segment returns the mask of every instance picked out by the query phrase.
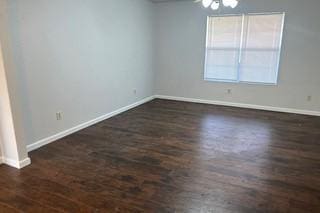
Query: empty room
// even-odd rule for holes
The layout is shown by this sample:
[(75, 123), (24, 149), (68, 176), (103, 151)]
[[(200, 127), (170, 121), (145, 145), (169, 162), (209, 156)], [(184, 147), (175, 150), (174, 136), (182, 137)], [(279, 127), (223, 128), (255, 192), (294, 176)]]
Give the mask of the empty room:
[(233, 213), (269, 212), (289, 213), (320, 212), (320, 0), (49, 0), (0, 0), (0, 213), (86, 212)]

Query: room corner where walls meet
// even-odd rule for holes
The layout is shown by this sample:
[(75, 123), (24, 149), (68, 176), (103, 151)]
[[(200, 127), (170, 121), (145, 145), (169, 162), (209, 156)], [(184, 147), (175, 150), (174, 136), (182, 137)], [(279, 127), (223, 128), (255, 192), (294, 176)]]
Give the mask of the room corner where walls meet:
[[(16, 64), (14, 75), (10, 76), (11, 90), (17, 95), (13, 102), (14, 114), (17, 114), (15, 122), (18, 126), (19, 138), (32, 150), (62, 136), (73, 132), (113, 113), (155, 97), (161, 98), (256, 108), (273, 110), (278, 109), (317, 114), (320, 110), (319, 84), (318, 60), (305, 56), (318, 54), (320, 48), (316, 37), (320, 32), (319, 22), (309, 22), (319, 18), (314, 8), (320, 5), (316, 0), (301, 8), (301, 1), (293, 0), (290, 5), (284, 0), (277, 1), (245, 0), (235, 11), (225, 11), (225, 13), (236, 13), (282, 11), (287, 13), (280, 70), (279, 82), (277, 86), (214, 83), (203, 80), (205, 44), (206, 17), (214, 14), (191, 1), (155, 3), (144, 0), (135, 1), (127, 0), (121, 1), (113, 0), (109, 1), (97, 0), (79, 2), (75, 0), (66, 1), (16, 0), (6, 0), (9, 20), (8, 37), (7, 43), (12, 46), (10, 51), (5, 51), (5, 55), (13, 55), (11, 64)], [(302, 59), (309, 66), (303, 66)], [(308, 101), (308, 96), (312, 96), (312, 101)], [(305, 70), (303, 77), (300, 70)], [(307, 40), (311, 43), (301, 42)], [(299, 9), (300, 13), (295, 13)]]

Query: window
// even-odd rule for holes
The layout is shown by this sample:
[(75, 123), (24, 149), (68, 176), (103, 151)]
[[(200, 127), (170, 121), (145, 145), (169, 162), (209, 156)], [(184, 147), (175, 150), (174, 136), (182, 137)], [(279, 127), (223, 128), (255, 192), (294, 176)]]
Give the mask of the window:
[(206, 62), (205, 63), (205, 80), (232, 82), (244, 82), (253, 83), (276, 84), (277, 82), (280, 56), (282, 35), (284, 19), (284, 13), (279, 13), (275, 14), (258, 14), (240, 15), (213, 17), (208, 17), (207, 24)]

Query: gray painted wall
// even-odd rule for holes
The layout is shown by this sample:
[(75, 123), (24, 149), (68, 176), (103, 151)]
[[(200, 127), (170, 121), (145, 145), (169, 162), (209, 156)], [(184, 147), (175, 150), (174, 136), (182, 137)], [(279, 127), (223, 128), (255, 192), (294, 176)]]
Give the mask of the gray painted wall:
[(20, 97), (18, 93), (19, 89), (17, 79), (18, 73), (15, 72), (14, 65), (11, 55), (11, 43), (12, 39), (9, 34), (9, 18), (7, 12), (7, 1), (0, 1), (0, 139), (3, 161), (7, 164), (18, 168), (29, 163), (30, 162), (25, 145), (23, 131), (23, 125), (20, 119), (22, 114), (20, 110), (23, 106), (20, 101)]
[[(213, 13), (192, 2), (177, 2), (153, 4), (146, 0), (82, 0), (2, 0), (0, 5), (7, 8), (1, 14), (1, 22), (6, 19), (6, 24), (0, 24), (0, 40), (4, 41), (3, 52), (13, 106), (15, 125), (18, 130), (18, 139), (30, 144), (130, 104), (154, 94), (176, 96), (271, 106), (320, 111), (319, 87), (320, 83), (319, 61), (320, 43), (320, 16), (318, 12), (320, 1), (316, 0), (301, 1), (297, 0), (242, 0), (240, 6), (235, 10), (223, 11), (227, 13), (252, 12), (268, 12), (283, 11), (287, 13), (286, 18), (279, 85), (272, 86), (206, 82), (203, 78), (203, 70), (205, 47), (205, 32), (206, 16)], [(57, 121), (54, 114), (60, 110), (63, 114), (63, 121)], [(308, 95), (312, 95), (312, 102), (307, 101)], [(232, 89), (232, 95), (227, 94), (227, 89)], [(137, 89), (137, 95), (132, 91)]]
[[(279, 75), (279, 82), (277, 86), (271, 86), (208, 82), (203, 80), (205, 47), (206, 16), (216, 13), (204, 9), (198, 4), (191, 2), (173, 2), (156, 4), (156, 22), (155, 26), (156, 32), (155, 56), (156, 78), (156, 93), (160, 95), (178, 96), (182, 97), (221, 101), (298, 109), (320, 111), (320, 59), (320, 15), (318, 11), (320, 7), (320, 0), (308, 0), (304, 1), (298, 0), (242, 0), (237, 10), (224, 10), (223, 13), (286, 12), (283, 46)], [(312, 102), (307, 101), (308, 95), (312, 95)], [(232, 95), (227, 93), (227, 89), (232, 89)]]
[[(9, 78), (17, 84), (9, 84), (16, 89), (12, 89), (12, 94), (15, 110), (20, 117), (14, 120), (22, 125), (21, 139), (30, 144), (105, 114), (138, 101), (153, 94), (154, 75), (153, 68), (153, 4), (146, 0), (53, 0), (3, 0), (7, 3), (8, 28), (2, 30), (7, 31), (9, 39), (4, 50), (7, 63), (11, 56), (14, 66), (6, 66), (13, 75)], [(59, 111), (63, 112), (63, 121), (57, 121), (55, 113)], [(136, 88), (137, 93), (133, 94)]]

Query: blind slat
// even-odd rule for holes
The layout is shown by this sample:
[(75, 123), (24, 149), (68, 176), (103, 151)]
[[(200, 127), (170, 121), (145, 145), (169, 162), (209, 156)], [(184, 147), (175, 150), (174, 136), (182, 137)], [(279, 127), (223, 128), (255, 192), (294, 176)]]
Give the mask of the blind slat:
[(271, 83), (273, 84), (277, 82), (278, 70), (281, 46), (281, 39), (283, 24), (284, 14), (265, 14), (263, 15), (243, 15), (219, 17), (208, 17), (206, 54), (205, 73), (205, 79), (246, 82), (263, 83)]
[(241, 39), (242, 20), (242, 16), (232, 16), (228, 17), (209, 18), (208, 23), (208, 30), (206, 61), (206, 74), (205, 78), (212, 79), (224, 80), (233, 81), (237, 80), (238, 76), (238, 72), (239, 50)]
[[(246, 26), (244, 42), (242, 52), (242, 57), (240, 67), (240, 81), (252, 82), (261, 83), (273, 83), (273, 84), (277, 82), (278, 68), (280, 53), (280, 49), (282, 28), (282, 24), (283, 14), (274, 14), (270, 15), (250, 15), (245, 17)], [(265, 49), (274, 49), (274, 51), (268, 51)], [(255, 47), (256, 51), (249, 51)]]

